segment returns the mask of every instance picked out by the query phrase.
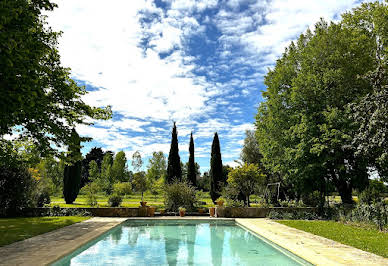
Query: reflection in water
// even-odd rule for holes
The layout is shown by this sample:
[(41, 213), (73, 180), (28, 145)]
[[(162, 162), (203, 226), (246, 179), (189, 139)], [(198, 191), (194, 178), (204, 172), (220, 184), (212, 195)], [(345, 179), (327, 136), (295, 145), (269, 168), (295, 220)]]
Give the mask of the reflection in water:
[(169, 221), (155, 221), (151, 222), (139, 221), (125, 224), (89, 244), (63, 259), (54, 265), (129, 265), (167, 265), (171, 266), (182, 265), (212, 265), (216, 266), (225, 265), (301, 265), (250, 233), (232, 223), (209, 222)]
[(224, 236), (224, 232), (223, 228), (217, 228), (217, 224), (210, 224), (210, 243), (211, 249), (212, 263), (214, 266), (218, 266), (222, 265), (222, 259)]
[(117, 228), (117, 230), (113, 231), (111, 235), (111, 240), (112, 238), (113, 243), (117, 245), (120, 241), (122, 236), (123, 231), (122, 227), (118, 227), (120, 228)]

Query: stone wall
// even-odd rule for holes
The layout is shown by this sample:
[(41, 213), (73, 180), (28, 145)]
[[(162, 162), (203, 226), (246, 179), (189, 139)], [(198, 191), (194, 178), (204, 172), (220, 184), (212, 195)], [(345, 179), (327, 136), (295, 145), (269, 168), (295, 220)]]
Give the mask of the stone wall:
[(239, 218), (263, 218), (267, 217), (269, 213), (273, 210), (279, 212), (311, 212), (313, 213), (317, 212), (317, 208), (307, 207), (271, 207), (267, 208), (247, 207), (221, 207), (217, 206), (216, 209), (216, 217)]

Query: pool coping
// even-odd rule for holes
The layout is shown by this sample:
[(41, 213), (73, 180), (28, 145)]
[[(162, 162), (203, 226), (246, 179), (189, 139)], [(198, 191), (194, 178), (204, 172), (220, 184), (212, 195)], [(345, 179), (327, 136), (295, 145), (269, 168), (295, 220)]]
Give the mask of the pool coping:
[(2, 247), (0, 247), (0, 265), (48, 265), (68, 255), (87, 243), (97, 238), (108, 231), (128, 220), (184, 220), (221, 221), (223, 220), (234, 221), (239, 225), (260, 236), (303, 259), (315, 265), (388, 265), (388, 259), (318, 236), (293, 228), (280, 224), (268, 219), (262, 218), (218, 218), (189, 216), (183, 217), (175, 216), (161, 217), (132, 217), (122, 218), (94, 217), (85, 221), (78, 223)]

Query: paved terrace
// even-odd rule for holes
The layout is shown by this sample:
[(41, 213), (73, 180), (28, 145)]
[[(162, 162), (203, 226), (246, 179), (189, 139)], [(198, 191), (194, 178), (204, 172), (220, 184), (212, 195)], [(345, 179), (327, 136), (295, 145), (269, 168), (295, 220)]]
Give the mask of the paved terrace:
[[(316, 265), (388, 265), (388, 259), (351, 247), (315, 235), (282, 225), (267, 219), (234, 219), (237, 223), (262, 236), (308, 261)], [(70, 253), (86, 243), (126, 220), (127, 218), (109, 218), (95, 217), (86, 221), (72, 225), (6, 246), (0, 248), (0, 265), (47, 265)], [(202, 217), (156, 217), (154, 218), (128, 218), (130, 219), (180, 219), (213, 220), (216, 218)]]

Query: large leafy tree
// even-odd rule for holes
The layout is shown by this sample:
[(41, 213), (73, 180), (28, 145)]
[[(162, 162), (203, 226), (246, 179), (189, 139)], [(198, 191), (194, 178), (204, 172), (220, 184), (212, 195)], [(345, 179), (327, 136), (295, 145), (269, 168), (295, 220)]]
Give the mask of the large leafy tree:
[(124, 151), (119, 151), (116, 155), (113, 162), (112, 167), (112, 179), (116, 182), (128, 182), (130, 177), (129, 174), (127, 166), (127, 159)]
[(47, 26), (42, 12), (53, 10), (57, 6), (48, 0), (5, 0), (0, 2), (0, 111), (1, 115), (0, 126), (0, 137), (6, 134), (11, 134), (16, 125), (22, 132), (21, 136), (26, 136), (32, 138), (42, 152), (54, 151), (51, 142), (59, 146), (67, 146), (71, 141), (71, 130), (77, 124), (85, 124), (85, 118), (106, 119), (110, 117), (110, 110), (92, 107), (84, 103), (81, 96), (86, 93), (85, 88), (77, 85), (70, 77), (70, 70), (61, 66), (57, 45), (60, 33), (54, 32)]
[(226, 181), (224, 178), (222, 160), (219, 140), (217, 132), (216, 132), (213, 139), (211, 151), (210, 170), (210, 195), (214, 203), (218, 197), (220, 197), (221, 193), (222, 183)]
[(161, 150), (158, 152), (153, 152), (152, 156), (149, 160), (147, 172), (147, 176), (151, 182), (155, 182), (160, 178), (164, 179), (166, 177), (167, 169), (167, 165), (166, 158)]
[(246, 136), (244, 140), (244, 142), (241, 153), (240, 154), (240, 159), (241, 159), (243, 163), (252, 164), (257, 164), (257, 165), (261, 164), (262, 154), (261, 154), (259, 145), (255, 135), (255, 131), (253, 130), (246, 130), (245, 135), (246, 133)]
[[(366, 158), (357, 155), (352, 143), (359, 126), (349, 116), (349, 104), (356, 102), (372, 90), (372, 84), (361, 77), (375, 68), (376, 40), (343, 22), (337, 24), (333, 23), (329, 25), (322, 20), (316, 24), (315, 33), (308, 31), (300, 36), (296, 44), (292, 43), (278, 61), (274, 69), (269, 72), (265, 78), (267, 90), (264, 94), (266, 100), (259, 108), (256, 124), (257, 128), (257, 135), (265, 166), (282, 178), (283, 184), (288, 185), (292, 188), (296, 196), (316, 190), (324, 191), (326, 182), (332, 182), (337, 189), (343, 202), (352, 203), (352, 188), (363, 188), (367, 183), (368, 179)], [(374, 6), (365, 3), (359, 10), (366, 10)], [(353, 17), (355, 13), (350, 13), (345, 16)]]
[(374, 3), (364, 4), (359, 8), (354, 10), (354, 14), (346, 14), (344, 17), (344, 25), (352, 29), (362, 36), (367, 36), (374, 41), (375, 47), (374, 51), (375, 59), (375, 68), (362, 77), (372, 85), (372, 91), (365, 95), (361, 100), (350, 105), (352, 111), (351, 116), (356, 122), (358, 129), (353, 142), (358, 154), (367, 158), (369, 166), (378, 170), (379, 175), (383, 180), (388, 181), (388, 44), (388, 8), (387, 4), (376, 2)]
[(64, 169), (63, 190), (64, 199), (67, 204), (72, 204), (77, 197), (80, 189), (81, 173), (81, 168), (82, 166), (80, 158), (81, 158), (80, 145), (80, 138), (76, 131), (73, 128), (71, 139), (72, 139), (72, 143), (69, 148), (69, 156), (68, 154), (70, 164), (66, 165)]
[(196, 187), (196, 180), (197, 174), (195, 162), (194, 153), (194, 142), (192, 132), (190, 136), (189, 153), (189, 159), (187, 169), (187, 177), (189, 182), (195, 187)]
[(101, 172), (101, 165), (103, 160), (104, 154), (103, 150), (100, 148), (94, 147), (86, 154), (84, 159), (82, 161), (82, 170), (81, 187), (82, 187), (87, 183), (89, 182), (89, 170), (90, 162), (92, 161), (96, 161), (99, 172)]
[(171, 183), (175, 180), (180, 181), (182, 178), (182, 171), (180, 158), (179, 154), (178, 139), (177, 130), (175, 122), (173, 127), (171, 145), (169, 154), (168, 158), (167, 175), (166, 181), (167, 183)]

